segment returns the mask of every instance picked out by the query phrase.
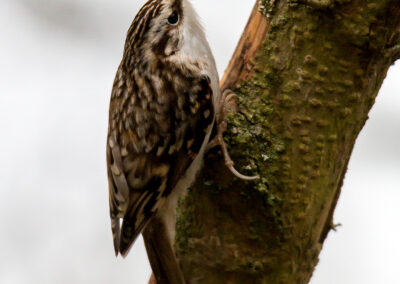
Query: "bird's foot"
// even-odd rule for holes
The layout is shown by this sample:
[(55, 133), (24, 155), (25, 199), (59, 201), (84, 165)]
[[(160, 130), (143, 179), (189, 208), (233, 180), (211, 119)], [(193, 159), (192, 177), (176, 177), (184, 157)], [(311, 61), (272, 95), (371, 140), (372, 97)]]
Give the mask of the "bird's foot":
[(244, 175), (237, 171), (234, 167), (234, 163), (230, 156), (225, 142), (223, 138), (223, 135), (227, 128), (227, 116), (230, 110), (232, 110), (234, 105), (234, 100), (235, 94), (230, 90), (228, 89), (223, 92), (218, 105), (218, 109), (216, 113), (217, 132), (216, 136), (211, 140), (207, 146), (207, 151), (219, 145), (221, 148), (223, 153), (224, 159), (225, 164), (234, 176), (244, 180), (252, 180), (259, 179), (259, 176), (248, 176)]

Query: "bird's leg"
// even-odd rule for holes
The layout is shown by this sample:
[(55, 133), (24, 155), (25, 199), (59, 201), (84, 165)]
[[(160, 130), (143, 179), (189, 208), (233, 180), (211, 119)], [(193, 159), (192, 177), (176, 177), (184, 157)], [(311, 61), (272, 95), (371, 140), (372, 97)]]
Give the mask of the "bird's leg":
[(234, 163), (230, 157), (226, 144), (223, 138), (223, 135), (227, 128), (227, 115), (232, 104), (232, 100), (234, 99), (235, 95), (231, 90), (227, 89), (222, 94), (218, 106), (216, 113), (217, 134), (214, 139), (208, 143), (207, 151), (219, 145), (221, 148), (223, 153), (225, 164), (232, 173), (232, 174), (241, 179), (246, 180), (254, 180), (259, 178), (259, 176), (246, 176), (238, 172), (234, 167)]

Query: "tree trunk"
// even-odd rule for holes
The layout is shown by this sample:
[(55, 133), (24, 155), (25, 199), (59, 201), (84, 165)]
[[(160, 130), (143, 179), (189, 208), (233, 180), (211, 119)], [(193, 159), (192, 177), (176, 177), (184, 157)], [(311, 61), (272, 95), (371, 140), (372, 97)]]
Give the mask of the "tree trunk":
[(400, 56), (400, 2), (385, 0), (264, 0), (257, 3), (235, 53), (221, 83), (222, 89), (231, 89), (236, 93), (237, 112), (230, 115), (225, 139), (238, 169), (245, 174), (262, 176), (260, 180), (248, 182), (233, 178), (223, 164), (219, 150), (213, 150), (207, 155), (203, 172), (178, 208), (176, 250), (187, 283), (241, 283), (278, 283), (291, 284), (308, 283), (318, 260), (318, 256), (328, 232), (333, 228), (332, 217), (340, 192), (349, 159), (356, 139), (365, 122), (390, 65)]

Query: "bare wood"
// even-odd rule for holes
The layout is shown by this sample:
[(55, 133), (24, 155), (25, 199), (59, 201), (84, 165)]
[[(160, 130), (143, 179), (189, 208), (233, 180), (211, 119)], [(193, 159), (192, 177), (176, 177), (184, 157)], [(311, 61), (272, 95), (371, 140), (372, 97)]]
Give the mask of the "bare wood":
[(226, 70), (225, 71), (220, 83), (221, 90), (227, 89), (233, 86), (239, 82), (246, 79), (251, 73), (253, 67), (251, 63), (264, 39), (269, 27), (269, 23), (264, 15), (258, 11), (260, 8), (258, 0), (256, 3), (249, 18), (249, 20), (233, 55)]

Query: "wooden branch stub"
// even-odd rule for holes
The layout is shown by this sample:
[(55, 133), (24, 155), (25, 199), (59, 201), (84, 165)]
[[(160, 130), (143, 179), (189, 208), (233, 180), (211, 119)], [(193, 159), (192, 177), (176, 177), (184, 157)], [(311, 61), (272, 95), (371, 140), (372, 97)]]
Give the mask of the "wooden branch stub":
[(228, 89), (246, 79), (251, 74), (252, 68), (251, 61), (255, 57), (260, 45), (263, 43), (266, 34), (269, 28), (269, 23), (266, 18), (259, 10), (259, 2), (257, 1), (253, 9), (248, 22), (243, 33), (235, 51), (223, 76), (220, 82), (221, 90)]

